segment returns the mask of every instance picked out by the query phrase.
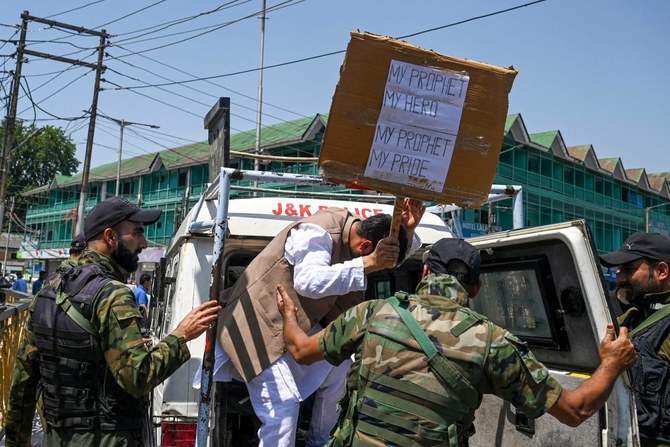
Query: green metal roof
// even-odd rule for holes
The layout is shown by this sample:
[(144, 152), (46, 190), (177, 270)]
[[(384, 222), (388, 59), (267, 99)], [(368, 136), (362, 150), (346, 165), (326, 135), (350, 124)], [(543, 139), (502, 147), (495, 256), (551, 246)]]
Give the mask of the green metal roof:
[(599, 164), (601, 168), (611, 173), (613, 173), (616, 168), (616, 167), (620, 162), (620, 158), (618, 157), (615, 157), (611, 158), (606, 158), (598, 159)]
[(633, 169), (625, 169), (625, 172), (628, 179), (633, 180), (636, 182), (639, 182), (641, 178), (643, 173), (645, 172), (643, 168), (635, 168)]
[[(136, 175), (140, 173), (148, 171), (156, 157), (158, 153), (149, 153), (127, 159), (121, 159), (120, 178)], [(100, 180), (116, 178), (118, 163), (114, 162), (91, 168), (89, 175), (89, 180)], [(70, 177), (64, 176), (59, 180), (57, 179), (58, 186), (66, 186), (81, 183), (82, 172)]]
[(557, 137), (559, 132), (556, 130), (552, 131), (549, 131), (531, 134), (529, 136), (530, 141), (537, 144), (547, 148), (550, 148)]
[(505, 132), (508, 132), (511, 128), (514, 123), (519, 116), (520, 114), (516, 113), (518, 114), (515, 114), (507, 115), (505, 124), (504, 129)]
[(209, 154), (209, 146), (207, 142), (200, 142), (165, 150), (158, 153), (161, 160), (166, 169), (173, 169), (182, 166), (186, 166), (194, 164), (201, 164), (207, 162)]
[(579, 160), (584, 161), (592, 147), (591, 145), (582, 145), (578, 146), (568, 147), (567, 149), (570, 156)]
[[(262, 144), (263, 147), (289, 144), (302, 140), (307, 132), (312, 126), (322, 115), (315, 115), (317, 116), (307, 117), (296, 120), (263, 127), (261, 132)], [(245, 151), (255, 148), (256, 134), (255, 130), (244, 131), (231, 136), (231, 150), (238, 151)]]
[[(121, 178), (131, 177), (149, 171), (157, 156), (167, 169), (173, 169), (184, 166), (207, 163), (209, 154), (209, 143), (203, 141), (121, 160), (120, 174)], [(315, 116), (307, 117), (263, 127), (261, 133), (263, 148), (270, 148), (300, 142), (308, 136), (308, 132), (318, 123), (327, 123), (328, 114), (316, 114)], [(255, 149), (256, 129), (237, 133), (231, 136), (231, 150), (238, 151)], [(118, 162), (111, 162), (91, 169), (89, 175), (91, 181), (97, 181), (116, 178)], [(57, 187), (62, 187), (81, 183), (82, 172), (72, 176), (57, 175), (55, 179)], [(44, 185), (24, 193), (28, 195), (48, 190), (51, 185)]]

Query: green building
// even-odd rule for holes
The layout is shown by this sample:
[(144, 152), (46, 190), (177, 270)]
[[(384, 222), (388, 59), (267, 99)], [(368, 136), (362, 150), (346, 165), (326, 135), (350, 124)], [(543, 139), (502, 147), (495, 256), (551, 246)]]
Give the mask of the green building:
[[(599, 252), (616, 250), (629, 234), (647, 228), (667, 234), (670, 229), (670, 204), (670, 173), (648, 174), (642, 169), (625, 169), (621, 159), (598, 159), (593, 146), (566, 147), (560, 131), (528, 134), (520, 114), (507, 116), (504, 139), (494, 183), (522, 186), (525, 222), (527, 227), (581, 218), (585, 218), (591, 225)], [(208, 182), (208, 144), (201, 142), (122, 160), (120, 168), (120, 193), (147, 207), (164, 209), (160, 222), (145, 229), (150, 251), (154, 248), (158, 257), (190, 207), (195, 204)], [(81, 179), (80, 174), (70, 177), (58, 176), (49, 184), (26, 193), (35, 202), (27, 211), (26, 223), (34, 232), (32, 237), (27, 237), (20, 255), (24, 259), (48, 259), (65, 257), (74, 231)], [(260, 170), (317, 175), (318, 169), (313, 157), (318, 157), (328, 117), (318, 115), (264, 127), (262, 131), (262, 153), (270, 157), (259, 161)], [(471, 236), (492, 231), (512, 229), (512, 206), (503, 201), (486, 205), (476, 210), (464, 210), (461, 215), (464, 236)], [(99, 201), (114, 195), (116, 188), (117, 162), (91, 168), (87, 212)], [(254, 169), (254, 160), (238, 153), (252, 153), (255, 149), (255, 130), (231, 135), (231, 167), (247, 170)], [(233, 194), (246, 196), (249, 192), (236, 190)], [(278, 185), (257, 185), (269, 188), (286, 188)], [(304, 163), (295, 158), (305, 158)]]

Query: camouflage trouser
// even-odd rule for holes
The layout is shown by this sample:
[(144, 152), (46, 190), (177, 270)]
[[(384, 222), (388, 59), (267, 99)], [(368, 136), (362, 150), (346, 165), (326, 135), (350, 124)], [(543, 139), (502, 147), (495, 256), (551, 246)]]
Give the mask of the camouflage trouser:
[(71, 446), (82, 447), (143, 447), (140, 431), (133, 432), (131, 431), (115, 431), (93, 432), (79, 431), (64, 429), (55, 429), (47, 426), (44, 431), (44, 438), (43, 447), (67, 447)]

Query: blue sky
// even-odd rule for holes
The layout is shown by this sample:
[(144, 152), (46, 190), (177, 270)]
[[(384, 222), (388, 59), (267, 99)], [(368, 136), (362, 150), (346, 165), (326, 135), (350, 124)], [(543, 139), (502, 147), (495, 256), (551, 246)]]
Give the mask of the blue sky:
[[(505, 66), (513, 65), (519, 72), (510, 95), (509, 113), (521, 113), (530, 133), (560, 129), (567, 146), (592, 144), (600, 158), (621, 157), (625, 168), (643, 167), (649, 172), (670, 172), (670, 145), (665, 138), (670, 122), (670, 87), (668, 82), (670, 67), (670, 2), (663, 0), (631, 1), (613, 0), (548, 0), (516, 10), (408, 38), (410, 43), (445, 54)], [(261, 9), (261, 0), (239, 1), (123, 0), (84, 0), (57, 2), (42, 0), (5, 1), (0, 29), (0, 39), (19, 38), (8, 25), (19, 24), (22, 12), (92, 29), (103, 27), (113, 36), (105, 63), (108, 67), (99, 100), (100, 112), (114, 118), (161, 126), (157, 134), (139, 126), (127, 126), (124, 138), (124, 155), (137, 155), (206, 139), (202, 119), (218, 96), (231, 96), (233, 132), (255, 128), (258, 72), (253, 72), (186, 84), (128, 90), (114, 90), (115, 86), (129, 87), (221, 75), (259, 67), (260, 22), (253, 14)], [(268, 19), (266, 23), (265, 66), (345, 49), (352, 29), (397, 37), (529, 3), (509, 0), (456, 2), (447, 0), (398, 1), (343, 0), (268, 0)], [(28, 123), (51, 124), (66, 128), (78, 146), (77, 156), (83, 161), (87, 120), (59, 121), (46, 113), (62, 118), (79, 117), (91, 104), (94, 76), (87, 68), (71, 69), (64, 63), (31, 58), (22, 71), (36, 109), (25, 93), (19, 101), (19, 117)], [(265, 70), (263, 86), (263, 125), (328, 112), (344, 54)], [(36, 23), (29, 24), (30, 49), (94, 62), (97, 38), (67, 35)], [(116, 161), (120, 128), (110, 121), (98, 120), (92, 165)], [(137, 31), (220, 7), (219, 11), (140, 37)], [(5, 70), (13, 69), (15, 60), (0, 56), (0, 78), (8, 91)], [(12, 43), (0, 42), (2, 56), (14, 51)], [(147, 50), (181, 40), (185, 41), (156, 50)]]

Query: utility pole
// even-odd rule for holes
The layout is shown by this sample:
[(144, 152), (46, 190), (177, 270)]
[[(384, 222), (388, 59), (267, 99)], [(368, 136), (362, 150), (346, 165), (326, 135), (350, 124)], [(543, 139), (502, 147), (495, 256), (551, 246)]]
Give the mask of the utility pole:
[[(17, 54), (17, 63), (9, 110), (7, 117), (0, 173), (0, 229), (2, 228), (4, 213), (4, 200), (6, 193), (6, 179), (9, 162), (9, 156), (13, 135), (13, 130), (15, 122), (22, 62), (23, 62), (23, 54), (90, 68), (96, 70), (96, 76), (89, 125), (87, 143), (82, 180), (81, 192), (77, 218), (77, 229), (79, 233), (83, 228), (83, 219), (90, 167), (90, 163), (97, 110), (97, 104), (101, 74), (106, 68), (102, 65), (107, 36), (105, 30), (97, 31), (52, 20), (31, 16), (28, 11), (24, 11), (21, 16), (22, 20), (21, 32)], [(100, 44), (98, 48), (98, 59), (96, 64), (89, 63), (65, 57), (30, 50), (25, 48), (25, 39), (28, 22), (42, 23), (54, 28), (62, 28), (81, 34), (100, 36)]]
[(100, 43), (98, 49), (98, 58), (96, 68), (96, 73), (92, 103), (91, 108), (86, 148), (82, 178), (79, 204), (77, 212), (77, 221), (76, 223), (77, 235), (83, 232), (86, 197), (88, 192), (90, 167), (95, 127), (95, 122), (97, 114), (97, 107), (101, 76), (105, 68), (103, 65), (103, 58), (107, 35), (104, 29), (100, 33), (96, 33), (100, 36)]
[(11, 234), (11, 229), (12, 223), (11, 214), (14, 212), (15, 198), (13, 195), (11, 199), (10, 214), (10, 218), (9, 222), (5, 249), (3, 267), (3, 276), (7, 276), (7, 254), (9, 250), (9, 245)]
[(160, 128), (160, 126), (151, 124), (147, 124), (138, 122), (126, 121), (127, 120), (113, 118), (105, 115), (100, 115), (101, 118), (104, 118), (114, 122), (120, 126), (120, 137), (118, 155), (116, 182), (115, 195), (118, 196), (120, 192), (120, 178), (122, 155), (124, 128), (132, 125), (143, 126), (151, 128), (156, 129)]
[[(260, 54), (259, 67), (258, 87), (257, 104), (256, 134), (255, 147), (255, 152), (258, 156), (261, 152), (261, 132), (262, 110), (263, 86), (264, 50), (265, 31), (266, 11), (266, 0), (262, 0), (261, 32)], [(255, 158), (254, 161), (254, 170), (258, 171), (260, 166), (259, 159)], [(257, 188), (257, 181), (254, 181), (253, 186)]]
[(5, 204), (5, 198), (7, 190), (7, 180), (12, 147), (18, 100), (24, 52), (28, 18), (27, 17), (27, 12), (22, 13), (22, 20), (20, 36), (16, 54), (17, 60), (7, 114), (5, 121), (4, 138), (2, 150), (2, 158), (0, 162), (0, 230), (1, 232), (4, 224)]

